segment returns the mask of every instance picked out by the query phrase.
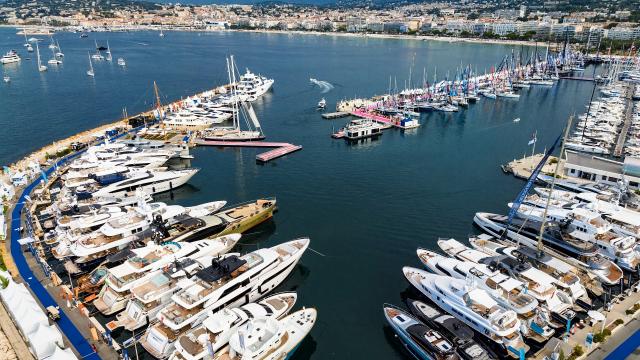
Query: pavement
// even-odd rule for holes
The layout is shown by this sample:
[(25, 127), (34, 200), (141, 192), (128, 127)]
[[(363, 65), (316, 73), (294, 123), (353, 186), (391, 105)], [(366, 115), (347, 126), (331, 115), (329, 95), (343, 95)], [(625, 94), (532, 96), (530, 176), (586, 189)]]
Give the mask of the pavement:
[(2, 303), (0, 303), (0, 358), (4, 360), (12, 360), (16, 359), (21, 360), (32, 360), (34, 359), (25, 341)]
[[(626, 315), (625, 311), (630, 308), (636, 303), (640, 301), (640, 293), (632, 292), (629, 296), (613, 305), (610, 311), (601, 311), (606, 317), (606, 326), (621, 318), (625, 323), (615, 328), (612, 333), (603, 343), (598, 344), (594, 343), (589, 350), (585, 342), (588, 333), (596, 333), (601, 331), (602, 327), (602, 321), (592, 325), (587, 325), (582, 329), (577, 329), (575, 333), (569, 337), (567, 342), (563, 342), (559, 347), (563, 349), (565, 356), (568, 357), (575, 345), (580, 345), (586, 350), (584, 358), (590, 360), (599, 360), (607, 358), (609, 360), (623, 360), (619, 357), (612, 359), (609, 356), (616, 348), (631, 336), (640, 330), (640, 310), (633, 316)], [(636, 355), (633, 355), (629, 358), (640, 358)], [(640, 346), (640, 342), (636, 342), (635, 347)]]

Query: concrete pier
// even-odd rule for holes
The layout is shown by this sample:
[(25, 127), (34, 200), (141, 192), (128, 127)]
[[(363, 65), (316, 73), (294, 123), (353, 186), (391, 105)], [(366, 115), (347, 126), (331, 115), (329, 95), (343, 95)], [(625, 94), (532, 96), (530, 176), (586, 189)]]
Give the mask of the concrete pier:
[(625, 90), (626, 107), (624, 123), (617, 140), (616, 145), (614, 149), (613, 155), (617, 157), (622, 157), (624, 154), (624, 148), (626, 141), (628, 132), (632, 122), (633, 106), (632, 96), (634, 95), (635, 85), (628, 84)]
[[(544, 157), (543, 153), (536, 154), (519, 159), (515, 159), (507, 164), (501, 166), (504, 172), (513, 174), (516, 178), (528, 179), (536, 166), (542, 159)], [(550, 156), (546, 164), (542, 167), (541, 173), (546, 174), (552, 174), (555, 170), (555, 165), (558, 160), (557, 157)], [(559, 171), (562, 175), (565, 160), (561, 160)]]

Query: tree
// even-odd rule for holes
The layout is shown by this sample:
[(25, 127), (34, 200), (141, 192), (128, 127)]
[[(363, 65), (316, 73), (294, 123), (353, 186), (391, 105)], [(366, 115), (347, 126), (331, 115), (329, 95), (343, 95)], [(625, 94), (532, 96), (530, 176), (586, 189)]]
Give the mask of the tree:
[(471, 37), (472, 34), (468, 31), (466, 30), (464, 30), (460, 32), (460, 37)]

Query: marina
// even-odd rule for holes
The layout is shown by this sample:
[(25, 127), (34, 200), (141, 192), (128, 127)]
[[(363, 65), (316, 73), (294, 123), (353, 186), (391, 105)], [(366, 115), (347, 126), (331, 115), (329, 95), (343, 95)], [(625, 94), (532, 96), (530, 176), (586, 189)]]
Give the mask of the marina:
[[(298, 95), (308, 76), (277, 71), (277, 58), (262, 63), (252, 60), (252, 51), (235, 53), (235, 62), (248, 61), (250, 70), (224, 74), (225, 66), (216, 66), (222, 80), (179, 96), (165, 96), (173, 87), (150, 83), (143, 106), (128, 108), (128, 113), (142, 112), (51, 146), (9, 167), (15, 184), (8, 241), (15, 264), (5, 260), (29, 285), (43, 307), (59, 306), (61, 319), (56, 322), (76, 357), (103, 358), (130, 357), (183, 359), (203, 352), (222, 315), (244, 319), (242, 327), (226, 329), (225, 339), (236, 354), (246, 352), (243, 334), (257, 334), (253, 354), (277, 344), (287, 354), (297, 348), (294, 358), (330, 358), (335, 346), (368, 358), (407, 358), (406, 350), (471, 358), (540, 358), (562, 349), (566, 355), (606, 328), (612, 331), (604, 345), (591, 343), (585, 354), (612, 348), (622, 329), (635, 332), (635, 323), (626, 311), (636, 307), (634, 259), (595, 250), (590, 236), (612, 239), (628, 227), (612, 222), (580, 235), (582, 209), (567, 215), (540, 194), (573, 201), (599, 190), (601, 208), (613, 201), (614, 183), (593, 185), (594, 177), (575, 183), (554, 176), (569, 170), (576, 161), (568, 155), (559, 168), (548, 152), (564, 153), (555, 140), (568, 116), (589, 106), (593, 83), (558, 79), (548, 86), (495, 91), (497, 99), (473, 94), (451, 96), (440, 109), (455, 107), (460, 111), (401, 109), (389, 106), (402, 98), (432, 106), (418, 97), (396, 95), (376, 103), (373, 90), (377, 81), (368, 82), (360, 109), (351, 109), (342, 136), (351, 142), (327, 141), (328, 122), (318, 121), (317, 94)], [(519, 178), (541, 180), (522, 201), (514, 219), (499, 215), (509, 211), (524, 183), (498, 173), (497, 165), (526, 153), (508, 166)], [(546, 216), (575, 219), (556, 236), (553, 226), (541, 232), (547, 257), (533, 255), (522, 265), (528, 250), (536, 248), (539, 227), (530, 225)], [(447, 338), (446, 327), (430, 317), (425, 304), (465, 324), (473, 340), (462, 331)], [(244, 233), (222, 250), (200, 255), (182, 255), (188, 245), (219, 241), (237, 233)], [(239, 92), (239, 78), (248, 74), (268, 90)], [(431, 264), (417, 248), (427, 249), (446, 272), (433, 274), (419, 268)], [(116, 40), (110, 39), (111, 48), (127, 57), (127, 67), (134, 68), (137, 56)], [(346, 101), (348, 90), (324, 93), (329, 107)], [(247, 321), (237, 307), (259, 315), (268, 304), (275, 316)], [(102, 286), (80, 293), (81, 280), (100, 275)], [(398, 122), (384, 111), (397, 111), (413, 118), (419, 126)], [(582, 253), (569, 255), (551, 246), (566, 240)], [(623, 153), (631, 151), (634, 128), (630, 119)], [(65, 41), (65, 67), (75, 47)], [(365, 220), (379, 217), (381, 206), (394, 220)], [(487, 224), (502, 222), (507, 238)], [(184, 34), (173, 46), (200, 39)], [(431, 296), (424, 288), (451, 294), (445, 298)], [(530, 156), (532, 138), (543, 154)], [(79, 211), (72, 222), (60, 215), (67, 211)], [(239, 35), (249, 42), (262, 40), (262, 35)], [(635, 238), (619, 250), (635, 252)], [(313, 39), (315, 46), (334, 47), (323, 39)], [(140, 324), (136, 308), (151, 316)], [(68, 150), (50, 158), (49, 151), (63, 148)], [(393, 171), (380, 171), (386, 163), (396, 164)], [(105, 211), (81, 212), (97, 204)], [(487, 231), (494, 237), (466, 237)], [(416, 333), (427, 341), (411, 344)], [(198, 239), (198, 229), (206, 229), (208, 236)], [(409, 307), (383, 305), (407, 301)], [(471, 291), (469, 277), (481, 287)], [(294, 40), (281, 37), (285, 49)], [(354, 319), (341, 326), (334, 325), (347, 317)], [(303, 148), (303, 153), (275, 160)], [(545, 106), (550, 101), (565, 104), (558, 107)], [(360, 330), (358, 339), (344, 336)], [(536, 164), (546, 164), (537, 177)], [(337, 305), (350, 311), (329, 311)], [(181, 36), (171, 33), (162, 42)], [(388, 126), (404, 131), (381, 131)], [(273, 167), (255, 164), (272, 161)], [(289, 334), (278, 339), (271, 333)], [(322, 285), (331, 278), (332, 288)]]

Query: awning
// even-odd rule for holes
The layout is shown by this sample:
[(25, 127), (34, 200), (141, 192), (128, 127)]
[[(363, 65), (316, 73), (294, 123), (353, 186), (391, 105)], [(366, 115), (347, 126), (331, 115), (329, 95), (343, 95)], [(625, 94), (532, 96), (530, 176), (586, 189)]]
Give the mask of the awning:
[(35, 242), (36, 240), (32, 237), (24, 237), (26, 238), (19, 239), (18, 242), (20, 245), (24, 245)]

